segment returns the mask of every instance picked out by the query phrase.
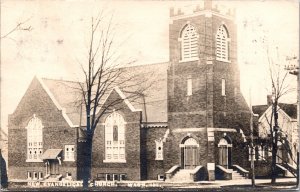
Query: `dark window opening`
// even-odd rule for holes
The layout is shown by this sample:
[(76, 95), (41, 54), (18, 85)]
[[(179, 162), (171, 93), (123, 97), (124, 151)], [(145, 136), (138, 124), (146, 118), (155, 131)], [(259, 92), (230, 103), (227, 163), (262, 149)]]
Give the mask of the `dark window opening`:
[(106, 174), (106, 181), (111, 181), (111, 175), (110, 174)]
[(32, 178), (32, 173), (31, 172), (27, 172), (27, 176), (28, 178)]
[(126, 180), (126, 174), (120, 174), (120, 181), (125, 180)]
[(158, 175), (158, 180), (163, 181), (164, 179), (164, 175)]
[(113, 174), (113, 179), (114, 181), (118, 181), (119, 179), (119, 175), (117, 174)]

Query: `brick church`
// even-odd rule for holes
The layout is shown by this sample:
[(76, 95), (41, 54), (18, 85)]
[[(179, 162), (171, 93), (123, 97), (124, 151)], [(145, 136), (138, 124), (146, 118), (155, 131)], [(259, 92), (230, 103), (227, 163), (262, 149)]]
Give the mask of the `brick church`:
[[(170, 9), (169, 42), (169, 62), (130, 67), (132, 73), (150, 72), (153, 76), (144, 78), (156, 78), (155, 85), (151, 87), (143, 105), (130, 102), (120, 88), (116, 87), (107, 98), (118, 97), (124, 100), (121, 104), (123, 110), (117, 110), (102, 117), (94, 134), (92, 158), (92, 179), (101, 180), (161, 180), (166, 179), (172, 181), (179, 179), (198, 180), (232, 179), (238, 175), (245, 176), (250, 169), (247, 138), (250, 134), (249, 128), (250, 111), (240, 91), (240, 83), (237, 59), (237, 29), (232, 11), (223, 12), (212, 6), (212, 1), (206, 0), (203, 7), (197, 6), (189, 12), (178, 9)], [(35, 77), (13, 114), (9, 115), (8, 167), (9, 179), (40, 180), (50, 179), (55, 180), (67, 179), (80, 180), (82, 168), (82, 156), (84, 152), (84, 144), (85, 114), (80, 107), (73, 104), (81, 97), (81, 93), (77, 93), (71, 88), (79, 85), (75, 82), (42, 78)]]

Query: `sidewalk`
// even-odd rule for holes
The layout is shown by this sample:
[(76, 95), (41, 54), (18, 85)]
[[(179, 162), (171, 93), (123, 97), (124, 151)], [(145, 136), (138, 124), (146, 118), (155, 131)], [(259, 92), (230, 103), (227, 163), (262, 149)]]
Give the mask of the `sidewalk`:
[[(239, 188), (247, 188), (252, 187), (252, 184), (251, 179), (241, 179), (237, 180), (226, 180), (206, 181), (202, 181), (191, 183), (166, 183), (162, 184), (163, 186), (175, 188), (230, 188), (230, 187), (234, 188), (238, 187)], [(288, 189), (295, 189), (296, 182), (296, 178), (277, 178), (276, 180), (276, 184), (272, 185), (270, 184), (271, 180), (272, 179), (255, 179), (255, 185), (256, 187), (265, 188)]]
[[(226, 191), (230, 192), (235, 191), (279, 191), (296, 190), (295, 186), (296, 184), (296, 178), (277, 178), (275, 186), (270, 184), (270, 179), (255, 179), (256, 188), (252, 188), (251, 183), (251, 179), (227, 180), (205, 181), (201, 181), (189, 183), (179, 182), (167, 182), (154, 180), (142, 181), (125, 181), (119, 182), (115, 185), (100, 185), (89, 188), (90, 191), (130, 191), (196, 191)], [(30, 186), (24, 184), (27, 182), (21, 181), (13, 181), (15, 182), (10, 184), (9, 190), (15, 190), (20, 191), (27, 190), (50, 191), (81, 191), (83, 187), (75, 187), (39, 186)]]

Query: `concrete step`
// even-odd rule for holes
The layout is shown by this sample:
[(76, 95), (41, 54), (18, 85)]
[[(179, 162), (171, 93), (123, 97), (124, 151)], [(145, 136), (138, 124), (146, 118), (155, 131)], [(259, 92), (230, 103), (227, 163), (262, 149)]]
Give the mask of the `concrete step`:
[(190, 169), (181, 169), (170, 179), (166, 181), (169, 182), (184, 183), (186, 183), (193, 182), (190, 177), (190, 174), (192, 170)]
[(244, 176), (238, 173), (234, 173), (233, 175), (232, 173), (232, 177), (233, 181), (235, 179), (246, 179)]
[(233, 177), (232, 180), (235, 180), (246, 179), (245, 177)]
[(175, 179), (171, 178), (173, 179), (169, 179), (164, 182), (177, 183), (188, 183), (195, 182), (190, 179)]

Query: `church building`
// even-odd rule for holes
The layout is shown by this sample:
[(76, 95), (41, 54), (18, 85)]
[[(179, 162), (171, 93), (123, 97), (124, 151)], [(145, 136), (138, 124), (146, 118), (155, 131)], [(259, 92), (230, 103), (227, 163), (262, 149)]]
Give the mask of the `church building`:
[[(143, 99), (145, 103), (135, 103), (128, 100), (121, 88), (115, 87), (107, 97), (106, 101), (118, 97), (123, 99), (120, 109), (103, 116), (100, 120), (94, 134), (92, 157), (92, 180), (161, 180), (172, 181), (183, 180), (190, 181), (203, 180), (230, 179), (247, 177), (250, 167), (247, 138), (250, 134), (250, 118), (251, 112), (240, 91), (240, 82), (237, 58), (237, 29), (234, 17), (234, 11), (229, 9), (225, 11), (212, 6), (212, 0), (206, 0), (203, 6), (196, 6), (188, 11), (181, 9), (170, 8), (169, 41), (169, 62), (129, 67), (132, 73), (152, 74), (144, 78), (155, 78), (155, 85), (150, 87)], [(78, 82), (41, 78), (35, 77), (13, 114), (9, 116), (8, 132), (9, 136), (8, 145), (8, 174), (10, 179), (39, 180), (57, 180), (66, 179), (81, 180), (85, 142), (84, 133), (86, 121), (84, 109), (74, 104), (82, 95), (74, 91), (74, 87), (78, 86)]]

